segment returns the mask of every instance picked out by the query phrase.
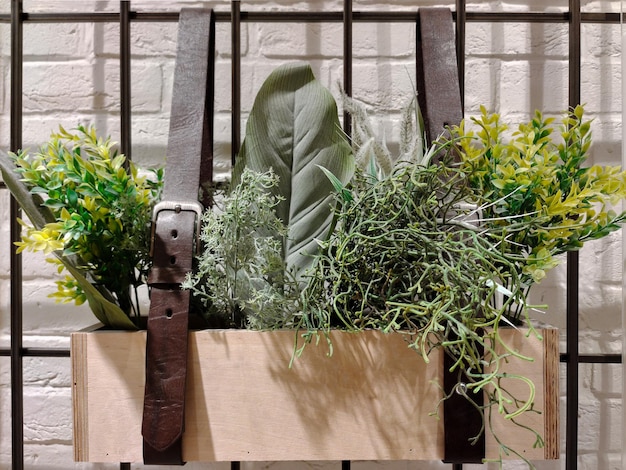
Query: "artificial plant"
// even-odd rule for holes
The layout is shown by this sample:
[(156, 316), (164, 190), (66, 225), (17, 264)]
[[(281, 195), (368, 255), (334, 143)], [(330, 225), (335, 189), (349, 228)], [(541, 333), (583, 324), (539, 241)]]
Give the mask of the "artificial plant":
[(24, 250), (43, 251), (51, 262), (58, 265), (60, 273), (65, 269), (70, 273), (57, 283), (57, 291), (51, 295), (61, 302), (88, 303), (96, 318), (105, 325), (119, 329), (134, 329), (139, 315), (138, 287), (144, 283), (150, 265), (149, 248), (150, 221), (153, 205), (159, 200), (162, 183), (162, 170), (155, 170), (152, 177), (140, 173), (136, 166), (115, 150), (115, 142), (97, 136), (94, 127), (78, 126), (74, 133), (61, 127), (38, 152), (30, 154), (24, 151), (8, 154), (0, 153), (0, 163), (3, 179), (28, 217), (28, 222), (22, 221), (22, 241), (17, 242), (19, 252)]
[[(626, 197), (626, 174), (617, 167), (584, 166), (591, 140), (590, 127), (581, 105), (565, 113), (559, 127), (560, 140), (553, 137), (553, 120), (536, 113), (530, 122), (521, 124), (508, 140), (498, 115), (481, 110), (481, 116), (451, 129), (428, 149), (419, 144), (419, 113), (413, 101), (412, 112), (405, 112), (399, 157), (393, 162), (384, 141), (374, 144), (366, 114), (357, 102), (346, 100), (354, 118), (359, 171), (348, 185), (337, 184), (334, 230), (323, 243), (303, 296), (303, 312), (299, 324), (307, 341), (317, 334), (337, 327), (355, 331), (374, 329), (405, 334), (409, 345), (427, 361), (432, 349), (442, 348), (453, 360), (452, 372), (464, 373), (469, 379), (464, 392), (470, 401), (478, 392), (486, 395), (485, 411), (496, 410), (512, 421), (525, 412), (534, 412), (534, 384), (525, 376), (500, 373), (500, 365), (513, 355), (528, 361), (503, 341), (499, 333), (503, 326), (527, 326), (529, 334), (538, 335), (529, 318), (528, 290), (558, 263), (557, 254), (579, 249), (585, 241), (600, 238), (619, 228), (626, 213), (616, 213), (612, 207)], [(528, 396), (510, 396), (504, 379), (520, 380), (527, 385)], [(523, 459), (508, 443), (499, 442), (503, 454), (514, 453)], [(541, 434), (535, 433), (538, 445), (542, 445)]]
[[(206, 315), (227, 315), (239, 326), (246, 322), (259, 328), (289, 326), (297, 310), (300, 289), (306, 282), (305, 276), (319, 248), (318, 241), (327, 237), (333, 217), (331, 210), (334, 186), (324, 172), (330, 172), (340, 183), (347, 183), (354, 173), (354, 160), (350, 146), (340, 127), (336, 103), (330, 92), (317, 81), (309, 65), (297, 63), (283, 65), (271, 73), (259, 90), (247, 122), (245, 137), (232, 176), (231, 189), (219, 213), (207, 215), (203, 232), (204, 252), (199, 258), (198, 269), (189, 275), (185, 284), (206, 305)], [(207, 283), (219, 288), (219, 294), (207, 288)]]
[(509, 139), (505, 137), (509, 126), (502, 122), (498, 114), (489, 114), (483, 106), (480, 115), (451, 129), (448, 148), (461, 160), (460, 168), (466, 175), (473, 194), (470, 199), (482, 204), (483, 225), (503, 230), (500, 249), (516, 256), (516, 261), (525, 282), (530, 285), (543, 279), (547, 271), (559, 263), (558, 255), (581, 248), (584, 242), (601, 238), (620, 228), (626, 213), (615, 211), (626, 196), (626, 173), (616, 166), (585, 165), (592, 141), (591, 121), (584, 118), (584, 107), (580, 105), (564, 114), (558, 128), (554, 124), (554, 118), (546, 118), (538, 110), (529, 122), (520, 124)]

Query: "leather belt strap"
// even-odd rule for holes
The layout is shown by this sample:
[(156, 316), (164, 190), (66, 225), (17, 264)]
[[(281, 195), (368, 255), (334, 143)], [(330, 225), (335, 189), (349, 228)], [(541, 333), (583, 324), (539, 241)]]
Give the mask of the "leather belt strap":
[(418, 102), (423, 115), (427, 140), (432, 143), (445, 129), (449, 125), (457, 125), (461, 122), (463, 115), (460, 92), (455, 33), (451, 9), (446, 8), (420, 8), (419, 12), (416, 54), (418, 94)]
[(449, 397), (443, 402), (444, 432), (444, 462), (453, 464), (474, 463), (483, 463), (486, 450), (485, 434), (482, 429), (484, 397), (482, 391), (476, 394), (466, 390), (465, 385), (469, 382), (466, 374), (457, 370), (453, 372), (448, 371), (457, 361), (444, 353), (444, 394)]
[[(459, 82), (456, 42), (452, 13), (449, 8), (420, 8), (419, 13), (416, 55), (417, 69), (418, 100), (424, 121), (427, 139), (430, 144), (440, 136), (449, 125), (458, 125), (462, 119), (463, 115)], [(468, 463), (481, 463), (485, 456), (485, 436), (481, 433), (483, 414), (477, 407), (481, 407), (485, 401), (482, 393), (472, 394), (470, 398), (464, 393), (464, 384), (468, 382), (467, 376), (463, 373), (448, 371), (455, 363), (448, 355), (444, 353), (444, 394), (449, 397), (443, 402), (444, 426), (444, 462), (457, 464)]]
[(186, 274), (193, 269), (194, 249), (198, 247), (198, 234), (203, 207), (198, 201), (199, 197), (208, 204), (208, 192), (198, 195), (202, 182), (210, 182), (212, 178), (212, 133), (215, 21), (213, 10), (182, 9), (179, 20), (177, 53), (164, 185), (162, 201), (155, 207), (153, 219), (152, 266), (147, 283), (152, 290), (147, 330), (146, 361), (146, 377), (142, 429), (144, 444), (144, 463), (159, 465), (182, 465), (182, 436), (184, 431), (185, 389), (187, 366), (190, 293), (179, 288)]

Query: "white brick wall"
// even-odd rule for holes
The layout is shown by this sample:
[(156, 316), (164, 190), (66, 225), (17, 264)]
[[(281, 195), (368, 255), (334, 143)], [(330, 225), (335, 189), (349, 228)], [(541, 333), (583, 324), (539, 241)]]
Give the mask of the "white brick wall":
[[(24, 28), (24, 146), (35, 148), (60, 124), (71, 128), (80, 122), (94, 122), (100, 132), (119, 139), (118, 25), (81, 23), (77, 24), (27, 24)], [(466, 78), (466, 114), (472, 115), (481, 103), (509, 119), (524, 119), (537, 108), (555, 114), (567, 107), (567, 24), (468, 23), (467, 30)], [(145, 166), (162, 162), (166, 147), (176, 40), (176, 23), (132, 23), (132, 51), (133, 157)], [(342, 74), (342, 32), (339, 24), (242, 24), (242, 106), (245, 117), (262, 82), (275, 65), (292, 60), (309, 60), (319, 79), (335, 93)], [(396, 137), (393, 125), (415, 82), (414, 61), (415, 27), (407, 24), (356, 24), (354, 28), (354, 95), (368, 103), (382, 122), (380, 126), (390, 140)], [(24, 358), (26, 468), (56, 469), (79, 468), (90, 469), (113, 468), (117, 465), (81, 465), (72, 463), (69, 359)], [(582, 100), (594, 122), (593, 161), (604, 164), (620, 163), (621, 136), (620, 25), (585, 24), (582, 30)], [(605, 240), (588, 245), (581, 254), (581, 352), (621, 352), (621, 234), (615, 234)], [(621, 435), (621, 366), (612, 365), (581, 365), (579, 469), (620, 469)], [(26, 346), (49, 347), (68, 346), (68, 333), (94, 322), (87, 310), (56, 305), (46, 297), (55, 275), (38, 255), (24, 255), (24, 341)], [(230, 167), (230, 25), (219, 23), (217, 30), (217, 67), (215, 112), (217, 171), (225, 174)], [(5, 348), (9, 343), (8, 197), (5, 191), (0, 194), (0, 343)], [(551, 305), (545, 319), (556, 326), (565, 327), (565, 269), (561, 266), (534, 289), (534, 299)], [(10, 26), (0, 22), (0, 149), (9, 149), (9, 84)], [(10, 427), (9, 359), (0, 357), (0, 469), (10, 469)], [(468, 1), (468, 11), (567, 11), (568, 0)], [(294, 0), (242, 2), (241, 10), (342, 10), (341, 0), (295, 1)], [(25, 3), (29, 11), (117, 11), (118, 2), (33, 1)], [(354, 10), (408, 10), (419, 6), (442, 5), (453, 7), (454, 1), (386, 0), (355, 0)], [(133, 0), (133, 10), (177, 10), (183, 6), (211, 6), (227, 12), (229, 1), (202, 2)], [(242, 464), (246, 470), (337, 469), (338, 463), (289, 463)], [(389, 470), (450, 468), (438, 463), (383, 463), (365, 462), (352, 464), (358, 470)], [(619, 12), (620, 2), (614, 0), (582, 1), (584, 11)], [(551, 470), (563, 467), (563, 462), (538, 463), (538, 469)], [(186, 468), (228, 469), (228, 464), (195, 465)], [(9, 12), (9, 0), (0, 0), (0, 13)], [(522, 466), (506, 463), (505, 468), (514, 470)]]

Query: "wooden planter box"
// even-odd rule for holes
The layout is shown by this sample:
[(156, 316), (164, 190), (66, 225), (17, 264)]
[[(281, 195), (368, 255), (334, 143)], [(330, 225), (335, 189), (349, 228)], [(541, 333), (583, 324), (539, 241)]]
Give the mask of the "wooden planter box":
[[(437, 381), (442, 385), (441, 355), (434, 353), (428, 366), (399, 334), (384, 334), (374, 331), (357, 334), (341, 332), (332, 332), (333, 354), (329, 359), (325, 341), (307, 346), (302, 357), (289, 368), (295, 337), (292, 331), (258, 332), (239, 330), (204, 330), (190, 333), (188, 388), (183, 456), (188, 461), (367, 460), (437, 460), (443, 458), (444, 422), (430, 415), (436, 408), (441, 395)], [(141, 420), (144, 388), (145, 332), (96, 331), (72, 333), (71, 344), (73, 376), (74, 448), (76, 461), (109, 462), (142, 462)], [(543, 413), (526, 413), (523, 422), (544, 435), (546, 448), (533, 448), (535, 437), (498, 415), (493, 424), (501, 438), (530, 459), (557, 459), (559, 454), (558, 395), (558, 335), (556, 330), (543, 330), (544, 342), (524, 337), (521, 332), (510, 330), (510, 345), (535, 359), (534, 363), (510, 360), (506, 368), (532, 378), (537, 388), (535, 407)], [(486, 458), (498, 457), (498, 446), (487, 432)]]

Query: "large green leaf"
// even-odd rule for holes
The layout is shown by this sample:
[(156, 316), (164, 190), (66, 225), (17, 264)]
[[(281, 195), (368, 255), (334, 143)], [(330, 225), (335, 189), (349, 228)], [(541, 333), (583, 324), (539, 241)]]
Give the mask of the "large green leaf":
[[(136, 329), (136, 327), (127, 315), (115, 303), (108, 299), (86, 279), (72, 258), (55, 253), (58, 258), (83, 289), (92, 312), (101, 323), (116, 329)], [(37, 194), (31, 193), (28, 188), (20, 179), (20, 175), (15, 170), (15, 165), (10, 157), (5, 153), (0, 151), (0, 168), (4, 182), (34, 227), (40, 229), (47, 223), (55, 222), (55, 218), (51, 210), (42, 204), (42, 198)]]
[(289, 237), (285, 246), (285, 258), (288, 268), (294, 268), (300, 273), (310, 265), (318, 248), (317, 239), (325, 238), (332, 219), (333, 184), (320, 168), (325, 168), (345, 184), (351, 179), (354, 171), (354, 160), (350, 146), (340, 127), (336, 103), (331, 93), (316, 80), (309, 65), (298, 63), (280, 66), (266, 80), (259, 91), (247, 122), (246, 133), (233, 175), (233, 183), (237, 184), (244, 167), (248, 167), (259, 172), (265, 172), (271, 167), (281, 180), (274, 192), (285, 199), (277, 206), (277, 214), (289, 228)]

